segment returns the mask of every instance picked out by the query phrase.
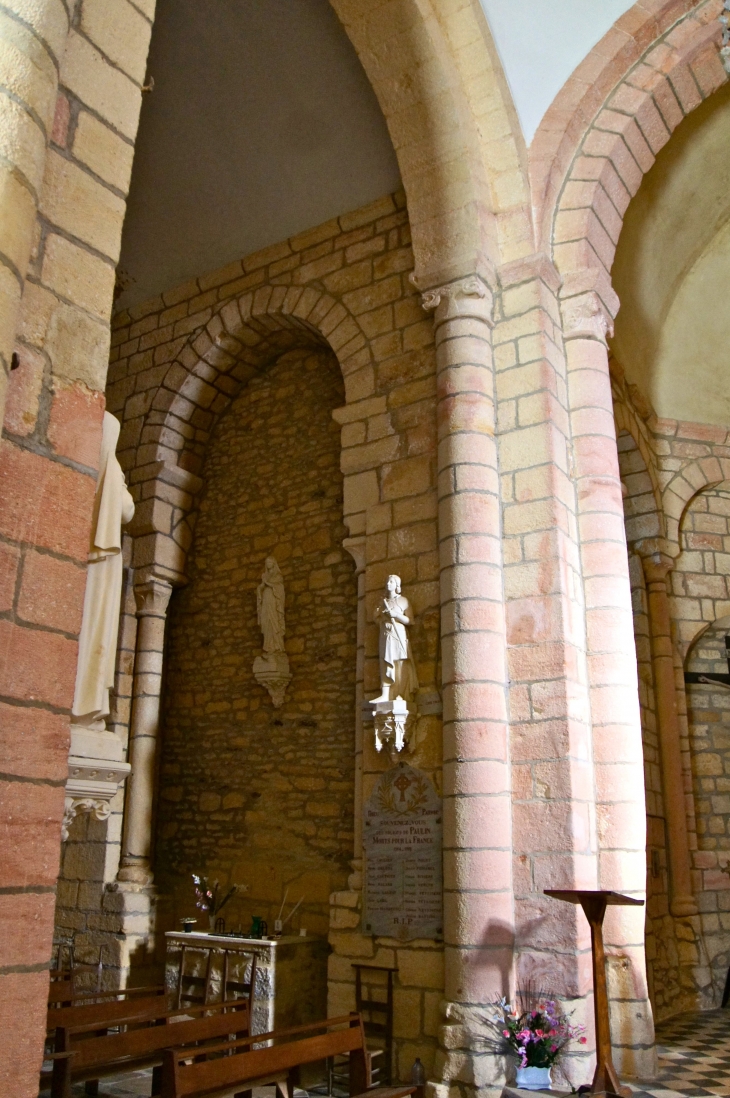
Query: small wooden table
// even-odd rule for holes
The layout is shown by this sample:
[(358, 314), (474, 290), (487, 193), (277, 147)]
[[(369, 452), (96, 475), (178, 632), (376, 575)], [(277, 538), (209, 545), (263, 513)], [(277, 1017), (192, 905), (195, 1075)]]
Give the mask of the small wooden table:
[(591, 1088), (593, 1094), (602, 1093), (624, 1096), (630, 1092), (621, 1086), (612, 1061), (610, 1025), (602, 926), (607, 906), (643, 906), (644, 901), (611, 891), (545, 890), (545, 895), (570, 903), (581, 906), (590, 925), (591, 931), (597, 1064)]

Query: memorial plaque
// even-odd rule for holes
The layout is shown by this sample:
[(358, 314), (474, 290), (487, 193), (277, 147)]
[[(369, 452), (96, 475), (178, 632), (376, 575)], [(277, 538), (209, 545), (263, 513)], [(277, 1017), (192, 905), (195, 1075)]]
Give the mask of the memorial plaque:
[(404, 941), (416, 938), (441, 938), (443, 931), (442, 847), (442, 803), (429, 778), (423, 773), (402, 763), (382, 775), (364, 809), (365, 899), (363, 926), (366, 933), (397, 938)]

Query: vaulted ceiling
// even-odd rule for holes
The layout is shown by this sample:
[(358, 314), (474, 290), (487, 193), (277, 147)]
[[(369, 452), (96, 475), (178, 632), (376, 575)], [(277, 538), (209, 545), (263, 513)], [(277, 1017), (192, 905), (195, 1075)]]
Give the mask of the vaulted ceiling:
[(730, 426), (730, 316), (725, 297), (730, 281), (730, 86), (724, 87), (682, 122), (658, 157), (627, 211), (611, 276), (621, 302), (611, 349), (631, 382), (637, 385), (661, 417)]
[[(158, 0), (148, 70), (155, 89), (144, 97), (119, 268), (127, 288), (117, 303), (119, 308), (147, 299), (188, 279), (366, 204), (400, 186), (398, 167), (382, 113), (352, 45), (327, 0)], [(631, 3), (621, 0), (480, 0), (490, 24), (528, 143), (546, 109), (577, 64)]]

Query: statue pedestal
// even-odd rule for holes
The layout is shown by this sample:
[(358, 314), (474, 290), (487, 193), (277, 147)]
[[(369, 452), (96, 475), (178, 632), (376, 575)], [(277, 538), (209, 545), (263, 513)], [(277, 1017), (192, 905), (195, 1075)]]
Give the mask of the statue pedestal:
[(256, 681), (268, 691), (275, 707), (279, 708), (283, 704), (286, 689), (292, 677), (290, 673), (288, 657), (283, 651), (279, 653), (271, 653), (255, 658), (253, 665), (253, 673)]
[(66, 840), (71, 822), (80, 813), (93, 813), (98, 820), (102, 821), (108, 818), (111, 812), (110, 803), (130, 772), (130, 764), (124, 761), (122, 744), (116, 735), (108, 731), (72, 725), (64, 815), (62, 827), (62, 840)]
[(401, 696), (391, 700), (375, 700), (368, 703), (374, 724), (376, 750), (380, 752), (386, 744), (398, 754), (405, 748), (405, 738), (406, 724), (409, 714), (407, 703)]

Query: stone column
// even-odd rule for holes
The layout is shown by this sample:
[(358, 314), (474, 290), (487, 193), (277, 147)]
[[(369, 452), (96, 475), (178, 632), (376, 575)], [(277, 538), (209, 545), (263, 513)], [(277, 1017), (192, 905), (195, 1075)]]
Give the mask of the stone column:
[(68, 14), (61, 0), (15, 0), (11, 7), (4, 7), (0, 15), (0, 85), (5, 93), (0, 96), (0, 292), (0, 423), (3, 419), (6, 384), (16, 335), (19, 307), (35, 232), (37, 207), (43, 178), (47, 145), (54, 115), (58, 83), (58, 72), (64, 51), (68, 29)]
[(151, 885), (150, 857), (152, 834), (152, 820), (158, 736), (166, 612), (173, 587), (169, 582), (154, 577), (134, 588), (138, 620), (129, 749), (129, 761), (132, 768), (127, 784), (121, 863), (117, 880), (139, 886)]
[(362, 818), (363, 776), (363, 712), (366, 615), (365, 606), (365, 554), (366, 540), (364, 536), (343, 539), (343, 546), (352, 557), (356, 566), (357, 588), (357, 627), (355, 739), (354, 840), (354, 855), (352, 863), (353, 872), (348, 881), (351, 890), (360, 891), (362, 887), (362, 834), (363, 822)]
[(670, 910), (673, 915), (683, 917), (697, 914), (698, 908), (692, 890), (684, 782), (681, 753), (679, 721), (667, 578), (675, 562), (670, 556), (658, 551), (642, 554), (642, 562), (646, 583), (651, 642), (656, 717), (659, 740), (664, 810), (667, 830), (670, 898)]
[[(607, 336), (612, 330), (612, 314), (595, 290), (561, 301), (567, 367), (568, 397), (582, 582), (585, 599), (586, 646), (598, 840), (598, 888), (612, 889), (643, 898), (646, 890), (646, 818), (643, 752), (629, 564), (608, 359)], [(606, 920), (606, 944), (631, 962), (619, 987), (614, 968), (610, 991), (613, 1002), (622, 1001), (632, 1024), (613, 1027), (614, 1054), (619, 1072), (650, 1076), (655, 1068), (652, 1025), (646, 980), (644, 946), (645, 908), (613, 907)]]
[(452, 1051), (441, 1066), (442, 1079), (482, 1087), (497, 1082), (495, 1057), (460, 1051), (469, 1047), (468, 1030), (479, 1027), (483, 1004), (508, 991), (513, 963), (514, 925), (511, 862), (511, 804), (505, 687), (506, 673), (498, 463), (495, 441), (494, 382), (491, 342), (492, 291), (479, 276), (472, 276), (424, 293), (424, 308), (435, 308), (435, 333), (437, 350), (439, 542), (441, 577), (441, 623), (443, 708), (445, 994), (447, 1022), (442, 1041)]

